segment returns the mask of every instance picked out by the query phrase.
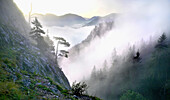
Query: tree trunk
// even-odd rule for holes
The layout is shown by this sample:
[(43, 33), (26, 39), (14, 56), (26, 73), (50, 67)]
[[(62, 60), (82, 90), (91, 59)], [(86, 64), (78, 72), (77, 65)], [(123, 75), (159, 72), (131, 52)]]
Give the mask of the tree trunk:
[(31, 26), (31, 19), (32, 7), (32, 3), (31, 5), (31, 9), (29, 13), (29, 23)]

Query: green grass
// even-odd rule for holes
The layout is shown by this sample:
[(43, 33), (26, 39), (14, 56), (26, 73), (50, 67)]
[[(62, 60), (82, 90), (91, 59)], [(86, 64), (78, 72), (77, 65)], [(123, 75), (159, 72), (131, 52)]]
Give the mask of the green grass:
[(24, 83), (20, 80), (16, 81), (15, 83), (19, 85), (23, 85), (24, 87)]
[(12, 62), (16, 62), (16, 55), (18, 55), (18, 52), (16, 52), (9, 47), (10, 48), (6, 48), (0, 49), (0, 58), (3, 59), (4, 59), (5, 63), (8, 63), (10, 59)]
[(48, 79), (50, 83), (56, 86), (59, 91), (63, 91), (64, 90), (63, 87), (53, 81), (50, 77), (46, 77), (46, 79)]
[(64, 90), (60, 85), (56, 84), (55, 84), (57, 88), (59, 91), (63, 91)]
[(46, 77), (47, 81), (48, 79), (50, 83), (53, 84), (55, 83), (50, 77)]
[(45, 86), (43, 85), (37, 85), (37, 87), (49, 92), (52, 92), (53, 94), (53, 91)]
[(21, 70), (21, 73), (25, 75), (29, 75), (30, 74), (26, 71), (24, 70)]
[(16, 65), (15, 61), (13, 61), (7, 58), (3, 58), (5, 59), (1, 59), (1, 63), (3, 63), (9, 67), (11, 69), (15, 68), (16, 66)]
[(15, 72), (16, 77), (17, 75), (18, 80), (21, 80), (22, 78), (21, 74), (19, 72)]
[(20, 89), (19, 91), (18, 85), (14, 84), (16, 83), (10, 82), (0, 82), (0, 88), (1, 86), (0, 91), (0, 100), (19, 100), (24, 98), (24, 96), (21, 91)]
[(10, 72), (5, 71), (6, 66), (4, 64), (1, 60), (0, 63), (0, 81), (3, 82), (8, 81), (12, 81), (12, 78), (10, 74), (8, 73)]

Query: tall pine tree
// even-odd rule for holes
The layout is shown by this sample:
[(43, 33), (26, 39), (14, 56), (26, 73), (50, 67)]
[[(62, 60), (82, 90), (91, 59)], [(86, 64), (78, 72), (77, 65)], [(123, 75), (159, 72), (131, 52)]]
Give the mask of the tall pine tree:
[(45, 34), (45, 33), (42, 29), (43, 27), (42, 26), (36, 17), (35, 16), (35, 20), (32, 22), (33, 26), (31, 29), (31, 33), (30, 31), (31, 36), (35, 41), (36, 39), (37, 45), (37, 47), (42, 50), (44, 51), (48, 48), (48, 44), (44, 41), (44, 39), (41, 35), (41, 34)]

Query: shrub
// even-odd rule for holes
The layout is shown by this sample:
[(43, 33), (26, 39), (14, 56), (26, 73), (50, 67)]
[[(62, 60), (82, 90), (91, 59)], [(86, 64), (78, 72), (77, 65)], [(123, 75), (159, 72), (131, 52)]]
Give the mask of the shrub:
[(79, 96), (83, 95), (84, 92), (87, 91), (87, 87), (88, 88), (86, 83), (84, 82), (81, 83), (81, 82), (76, 83), (76, 82), (77, 81), (73, 82), (72, 89), (72, 93), (75, 95)]

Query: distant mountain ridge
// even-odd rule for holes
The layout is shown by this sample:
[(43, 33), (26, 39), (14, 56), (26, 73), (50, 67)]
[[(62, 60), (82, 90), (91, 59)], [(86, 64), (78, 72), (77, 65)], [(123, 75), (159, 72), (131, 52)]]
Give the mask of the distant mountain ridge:
[(97, 25), (101, 23), (114, 21), (115, 19), (118, 15), (117, 13), (112, 13), (110, 14), (102, 17), (100, 16), (95, 16), (89, 19), (89, 20), (90, 21), (83, 26), (88, 26)]
[(100, 23), (105, 22), (112, 20), (114, 20), (117, 16), (119, 14), (113, 13), (111, 14), (110, 14), (106, 16), (103, 17), (99, 16), (95, 16), (91, 18), (85, 18), (81, 16), (74, 14), (66, 14), (61, 16), (57, 16), (53, 14), (48, 14), (44, 15), (40, 14), (33, 14), (32, 17), (38, 17), (39, 20), (40, 18), (40, 22), (41, 20), (43, 24), (47, 26), (57, 26), (62, 27), (67, 26), (71, 27), (78, 26), (84, 27), (82, 26), (89, 26), (96, 25)]
[(76, 24), (80, 24), (86, 21), (86, 19), (80, 16), (73, 14), (67, 14), (62, 16), (58, 16), (51, 14), (41, 15), (43, 14), (34, 14), (31, 16), (35, 17), (39, 17), (37, 18), (40, 19), (44, 25), (49, 26), (61, 26), (59, 27), (67, 26), (71, 26)]

